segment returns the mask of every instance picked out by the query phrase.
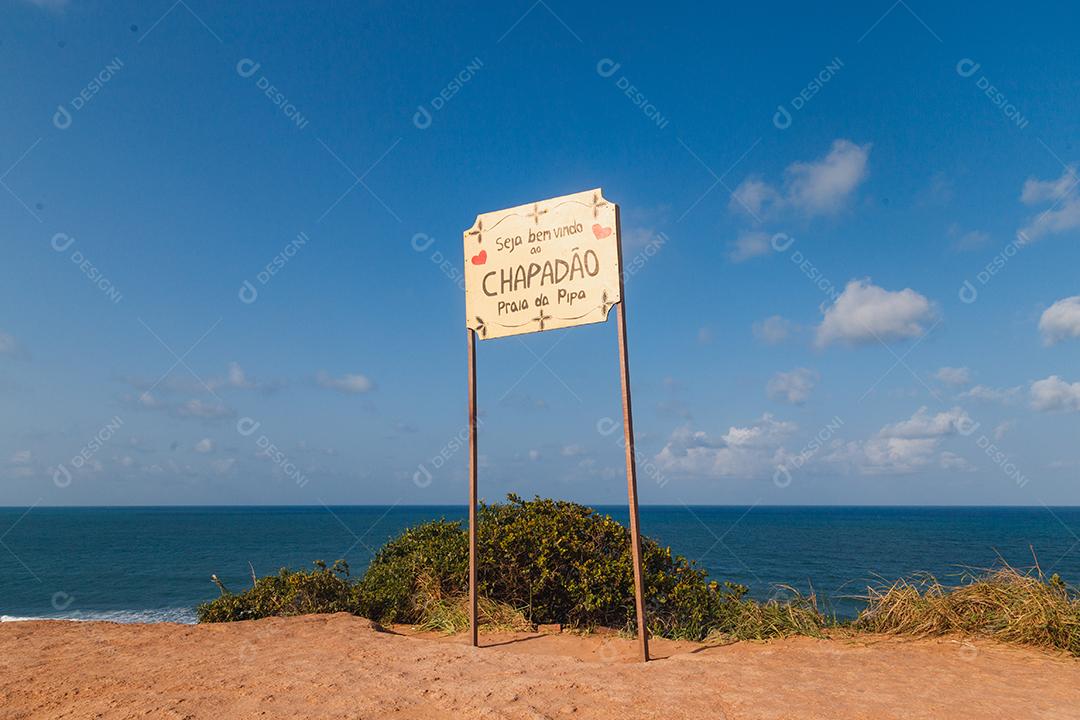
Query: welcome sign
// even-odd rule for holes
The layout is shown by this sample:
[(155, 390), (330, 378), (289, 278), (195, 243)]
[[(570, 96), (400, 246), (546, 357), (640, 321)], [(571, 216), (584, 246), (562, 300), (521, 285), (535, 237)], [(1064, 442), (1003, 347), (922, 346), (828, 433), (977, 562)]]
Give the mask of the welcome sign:
[(471, 228), (464, 232), (466, 303), (466, 323), (482, 340), (605, 321), (612, 306), (621, 301), (617, 205), (603, 198), (600, 188), (479, 215)]
[(489, 339), (606, 321), (609, 311), (615, 307), (622, 402), (636, 615), (641, 660), (649, 659), (642, 557), (625, 314), (621, 273), (619, 206), (605, 199), (600, 188), (479, 215), (471, 228), (464, 233), (466, 318), (468, 341), (469, 483), (469, 596), (471, 645), (478, 646), (477, 552), (478, 464), (476, 338)]

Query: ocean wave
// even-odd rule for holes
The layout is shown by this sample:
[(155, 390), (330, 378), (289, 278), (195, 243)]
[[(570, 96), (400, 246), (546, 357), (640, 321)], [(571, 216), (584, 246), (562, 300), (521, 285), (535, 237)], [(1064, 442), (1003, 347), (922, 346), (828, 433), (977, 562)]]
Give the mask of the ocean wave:
[(41, 620), (90, 621), (103, 621), (128, 624), (165, 623), (195, 624), (196, 619), (195, 611), (189, 608), (163, 608), (159, 609), (127, 610), (77, 611), (30, 616), (16, 615), (0, 615), (0, 622), (11, 622)]

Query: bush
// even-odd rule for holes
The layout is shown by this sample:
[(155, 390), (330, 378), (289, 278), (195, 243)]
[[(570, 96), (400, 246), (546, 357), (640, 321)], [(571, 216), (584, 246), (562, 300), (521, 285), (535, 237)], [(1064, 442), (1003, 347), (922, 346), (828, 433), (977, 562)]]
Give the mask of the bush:
[[(602, 626), (636, 631), (635, 600), (629, 530), (610, 518), (580, 504), (537, 498), (529, 502), (510, 494), (505, 504), (480, 506), (478, 520), (478, 590), (481, 598), (497, 604), (485, 614), (503, 619), (493, 624), (507, 625), (509, 612), (516, 610), (531, 624), (556, 623), (587, 629)], [(709, 582), (704, 571), (650, 539), (643, 537), (642, 548), (649, 630), (660, 636), (701, 640), (711, 633), (734, 637), (770, 637), (792, 633), (818, 633), (825, 622), (810, 598), (760, 604), (744, 598), (746, 587)], [(410, 529), (380, 549), (360, 583), (361, 608), (368, 617), (380, 621), (431, 625), (432, 617), (448, 618), (453, 614), (437, 599), (450, 598), (450, 607), (461, 608), (467, 588), (468, 532), (458, 523), (439, 521)], [(456, 627), (457, 622), (447, 620), (433, 624), (446, 628)]]
[(890, 585), (868, 588), (867, 607), (854, 622), (855, 629), (862, 631), (923, 636), (953, 633), (990, 637), (1007, 642), (1064, 650), (1080, 656), (1080, 595), (1054, 574), (1048, 580), (1038, 568), (1023, 573), (1005, 565), (978, 575), (967, 574), (959, 587), (946, 587), (931, 575), (918, 576), (914, 581), (900, 580)]
[(343, 560), (338, 560), (329, 569), (323, 561), (315, 561), (316, 569), (309, 572), (281, 569), (278, 575), (255, 579), (252, 588), (239, 594), (231, 593), (213, 576), (221, 591), (221, 597), (199, 606), (196, 611), (199, 622), (216, 622), (257, 619), (272, 616), (286, 616), (317, 613), (350, 612), (359, 614), (354, 585), (350, 582), (348, 564)]
[[(510, 494), (506, 503), (480, 506), (478, 521), (478, 586), (481, 621), (495, 628), (516, 629), (533, 624), (556, 623), (585, 630), (600, 626), (636, 631), (635, 595), (629, 530), (611, 518), (579, 504), (537, 498), (529, 502)], [(439, 520), (408, 529), (379, 549), (360, 582), (351, 585), (335, 568), (291, 574), (284, 570), (276, 577), (259, 579), (252, 589), (238, 595), (227, 593), (199, 608), (199, 621), (233, 620), (305, 612), (354, 612), (379, 622), (415, 624), (452, 632), (467, 626), (468, 536), (461, 523)], [(759, 603), (745, 598), (745, 586), (709, 582), (704, 571), (649, 538), (641, 538), (649, 629), (655, 636), (700, 640), (706, 637), (763, 638), (794, 634), (819, 634), (825, 622), (811, 598), (796, 595), (792, 601)]]
[(430, 599), (459, 595), (467, 591), (468, 575), (468, 536), (459, 523), (440, 520), (422, 524), (406, 530), (381, 548), (375, 555), (357, 588), (358, 601), (364, 615), (373, 620), (390, 623), (418, 623), (423, 621), (423, 608)]

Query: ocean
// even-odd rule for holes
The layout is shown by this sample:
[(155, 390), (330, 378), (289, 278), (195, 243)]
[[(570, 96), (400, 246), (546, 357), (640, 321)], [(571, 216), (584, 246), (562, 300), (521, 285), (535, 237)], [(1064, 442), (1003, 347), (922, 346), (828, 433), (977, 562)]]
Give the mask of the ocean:
[[(354, 574), (361, 574), (376, 548), (406, 527), (431, 519), (464, 520), (464, 506), (345, 506), (307, 507), (0, 508), (0, 615), (5, 620), (29, 618), (102, 619), (124, 622), (195, 622), (194, 606), (219, 595), (209, 576), (214, 573), (235, 591), (250, 586), (249, 562), (259, 576), (285, 568), (309, 568), (313, 560), (347, 559)], [(867, 584), (930, 571), (944, 581), (956, 582), (965, 568), (987, 568), (1002, 559), (1019, 568), (1033, 565), (1032, 549), (1045, 573), (1059, 573), (1069, 584), (1080, 584), (1080, 508), (644, 506), (641, 510), (642, 531), (699, 564), (714, 579), (744, 583), (757, 599), (769, 598), (781, 583), (816, 592), (825, 610), (840, 617), (854, 617)], [(602, 507), (598, 509), (626, 523), (626, 507)]]

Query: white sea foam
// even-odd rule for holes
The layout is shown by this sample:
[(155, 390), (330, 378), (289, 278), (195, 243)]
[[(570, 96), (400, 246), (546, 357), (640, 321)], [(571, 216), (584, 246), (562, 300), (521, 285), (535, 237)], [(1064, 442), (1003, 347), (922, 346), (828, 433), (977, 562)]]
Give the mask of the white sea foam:
[(103, 621), (130, 624), (167, 622), (185, 624), (193, 624), (197, 621), (194, 611), (189, 608), (165, 608), (161, 609), (129, 610), (87, 611), (76, 611), (34, 616), (0, 615), (0, 622), (11, 622), (41, 620), (90, 621)]

